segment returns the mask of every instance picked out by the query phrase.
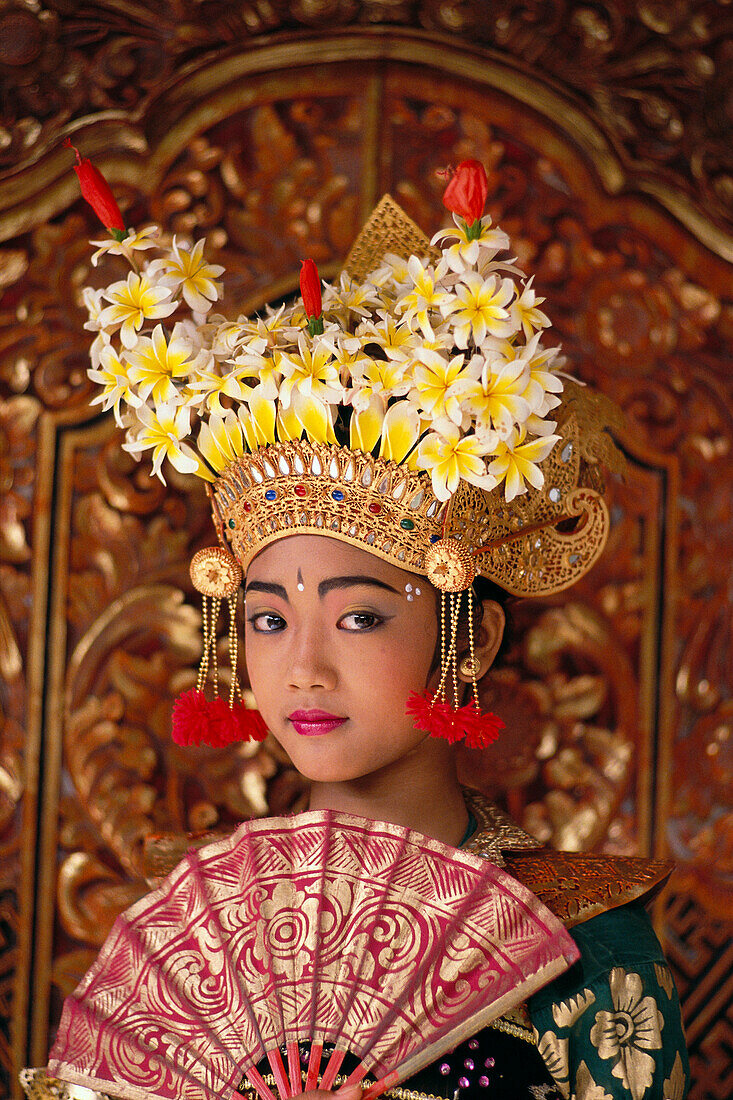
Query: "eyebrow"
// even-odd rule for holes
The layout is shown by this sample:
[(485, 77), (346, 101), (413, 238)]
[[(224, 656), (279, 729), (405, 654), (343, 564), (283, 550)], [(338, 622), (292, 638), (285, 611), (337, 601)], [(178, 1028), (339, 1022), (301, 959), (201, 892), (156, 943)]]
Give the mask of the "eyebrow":
[[(318, 594), (321, 599), (330, 591), (357, 586), (370, 586), (380, 588), (398, 594), (398, 590), (387, 583), (377, 578), (365, 575), (347, 575), (325, 579), (318, 584)], [(245, 596), (251, 592), (259, 592), (274, 595), (289, 603), (286, 587), (280, 584), (257, 581), (252, 581), (246, 585)]]
[(322, 597), (332, 590), (342, 589), (357, 586), (370, 586), (380, 588), (398, 594), (397, 589), (385, 582), (377, 578), (365, 575), (346, 575), (331, 578), (321, 581), (318, 586), (318, 596)]

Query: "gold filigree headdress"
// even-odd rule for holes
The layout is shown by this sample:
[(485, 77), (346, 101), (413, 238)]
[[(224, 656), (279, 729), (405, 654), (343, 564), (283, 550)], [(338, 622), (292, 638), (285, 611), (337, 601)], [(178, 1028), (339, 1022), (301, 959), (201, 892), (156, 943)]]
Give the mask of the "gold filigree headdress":
[[(221, 572), (222, 552), (231, 553), (243, 572), (262, 547), (296, 533), (319, 533), (354, 545), (429, 579), (443, 594), (444, 648), (458, 705), (456, 635), (461, 596), (481, 574), (517, 596), (557, 593), (587, 572), (602, 550), (608, 530), (599, 459), (616, 466), (620, 459), (606, 431), (617, 423), (613, 406), (560, 373), (559, 349), (542, 344), (550, 323), (531, 284), (512, 259), (500, 258), (510, 243), (483, 213), (487, 177), (478, 162), (463, 162), (445, 192), (456, 225), (429, 240), (388, 195), (382, 200), (357, 239), (336, 285), (322, 287), (313, 261), (305, 261), (301, 275), (302, 300), (254, 319), (211, 316), (223, 268), (205, 262), (202, 243), (165, 242), (154, 228), (115, 234), (98, 251), (124, 255), (133, 267), (127, 281), (85, 293), (94, 339), (90, 376), (104, 387), (97, 399), (127, 428), (126, 449), (137, 456), (152, 448), (154, 472), (162, 477), (163, 460), (206, 479), (220, 546), (211, 552), (213, 573)], [(139, 256), (157, 245), (162, 255), (138, 265)], [(437, 700), (446, 703), (447, 664)]]

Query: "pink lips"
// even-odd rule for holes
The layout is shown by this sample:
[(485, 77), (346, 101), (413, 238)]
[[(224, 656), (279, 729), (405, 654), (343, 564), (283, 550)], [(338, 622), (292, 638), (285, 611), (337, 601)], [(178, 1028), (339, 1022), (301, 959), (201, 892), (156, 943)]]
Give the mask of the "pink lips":
[(344, 723), (348, 719), (315, 709), (313, 710), (299, 710), (292, 713), (288, 716), (297, 733), (306, 736), (317, 736), (329, 733)]

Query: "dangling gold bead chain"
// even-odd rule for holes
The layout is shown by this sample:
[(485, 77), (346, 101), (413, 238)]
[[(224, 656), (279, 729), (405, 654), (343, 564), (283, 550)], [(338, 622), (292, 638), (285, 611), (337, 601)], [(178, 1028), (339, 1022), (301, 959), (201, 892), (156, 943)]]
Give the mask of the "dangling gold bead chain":
[(197, 680), (197, 691), (202, 693), (208, 671), (210, 647), (209, 614), (208, 599), (205, 595), (202, 598), (202, 620), (203, 650)]
[(474, 618), (473, 620), (474, 609), (473, 588), (469, 586), (468, 593), (468, 611), (469, 633), (469, 653), (471, 662), (472, 690), (474, 704), (477, 714), (481, 711), (479, 699), (476, 676), (477, 668), (477, 663), (475, 655), (474, 636)]
[(229, 653), (231, 669), (231, 680), (229, 702), (230, 708), (234, 708), (234, 703), (242, 700), (242, 693), (238, 678), (238, 639), (236, 625), (236, 607), (237, 597), (236, 593), (228, 597), (229, 611)]
[(444, 702), (445, 694), (444, 686), (446, 663), (446, 593), (441, 591), (441, 622), (440, 626), (441, 648), (441, 680), (435, 697)]

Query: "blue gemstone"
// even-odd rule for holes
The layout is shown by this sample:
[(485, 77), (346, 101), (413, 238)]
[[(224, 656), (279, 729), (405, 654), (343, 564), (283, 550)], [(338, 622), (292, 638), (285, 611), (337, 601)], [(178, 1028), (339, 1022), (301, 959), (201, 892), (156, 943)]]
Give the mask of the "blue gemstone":
[(273, 501), (277, 499), (277, 493), (274, 489), (270, 489), (265, 492), (265, 499), (269, 501)]
[(332, 498), (337, 501), (343, 501), (344, 497), (343, 491), (337, 489), (332, 491)]
[(441, 536), (439, 535), (431, 535), (430, 537), (430, 541), (431, 543), (435, 543), (439, 541)]

